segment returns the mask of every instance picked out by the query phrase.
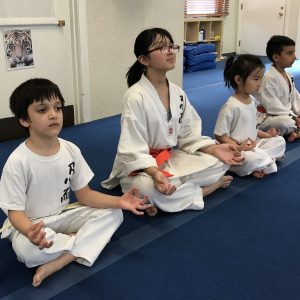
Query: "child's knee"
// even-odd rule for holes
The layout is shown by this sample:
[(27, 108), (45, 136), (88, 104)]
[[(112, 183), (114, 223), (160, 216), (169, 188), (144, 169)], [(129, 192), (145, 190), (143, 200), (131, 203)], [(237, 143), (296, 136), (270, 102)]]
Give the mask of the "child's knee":
[(107, 209), (94, 209), (94, 211), (92, 215), (91, 214), (91, 219), (93, 219), (95, 218), (100, 222), (104, 221), (105, 219), (111, 224), (121, 224), (123, 221), (123, 214), (122, 209), (115, 209), (109, 208)]
[(122, 223), (124, 218), (123, 215), (123, 213), (121, 209), (112, 209), (111, 211), (114, 221), (115, 219), (118, 223)]
[(38, 255), (39, 257), (39, 252), (41, 251), (37, 246), (30, 242), (30, 240), (25, 236), (20, 233), (17, 233), (15, 237), (12, 240), (12, 245), (13, 249), (16, 254), (18, 260), (23, 263), (28, 267), (30, 268), (39, 265), (39, 260), (37, 260)]
[(16, 233), (12, 240), (12, 246), (17, 256), (18, 260), (24, 263), (29, 268), (41, 265), (54, 259), (58, 257), (65, 251), (69, 251), (71, 250), (75, 240), (75, 237), (71, 237), (68, 235), (59, 233), (55, 233), (52, 229), (48, 228), (43, 228), (46, 234), (45, 238), (49, 241), (54, 241), (54, 244), (49, 248), (39, 249), (37, 245), (33, 244), (27, 237), (20, 233)]
[(279, 147), (284, 148), (286, 147), (286, 143), (285, 139), (281, 136), (277, 136), (273, 138), (277, 140), (275, 141), (277, 142)]
[(131, 188), (133, 187), (138, 189), (142, 197), (146, 195), (148, 195), (149, 196), (155, 189), (154, 181), (153, 181), (152, 177), (143, 173), (142, 173), (132, 178), (134, 179), (125, 179), (121, 180), (122, 191), (125, 192)]

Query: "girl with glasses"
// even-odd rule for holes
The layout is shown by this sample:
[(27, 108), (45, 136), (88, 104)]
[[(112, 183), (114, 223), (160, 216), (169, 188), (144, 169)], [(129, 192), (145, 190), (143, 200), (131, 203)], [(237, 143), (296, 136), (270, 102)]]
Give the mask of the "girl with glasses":
[(155, 215), (157, 211), (156, 207), (168, 212), (175, 212), (188, 209), (200, 210), (204, 208), (203, 197), (222, 187), (226, 188), (232, 181), (232, 176), (224, 176), (230, 165), (240, 165), (243, 160), (234, 146), (226, 144), (218, 145), (211, 138), (201, 135), (201, 120), (182, 89), (169, 81), (166, 76), (167, 72), (175, 68), (176, 58), (179, 48), (174, 42), (169, 32), (161, 28), (153, 28), (142, 31), (135, 40), (134, 52), (137, 59), (127, 73), (127, 81), (129, 88), (124, 96), (121, 120), (121, 133), (116, 157), (110, 177), (102, 183), (103, 187), (111, 189), (120, 184), (124, 192), (134, 186), (138, 188), (142, 195), (147, 195), (153, 207), (147, 209), (148, 215)]

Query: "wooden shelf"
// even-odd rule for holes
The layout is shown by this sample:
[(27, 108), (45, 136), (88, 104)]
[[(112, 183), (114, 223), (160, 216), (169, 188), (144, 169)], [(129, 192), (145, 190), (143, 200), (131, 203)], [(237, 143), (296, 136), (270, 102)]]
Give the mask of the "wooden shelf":
[[(197, 18), (185, 18), (184, 23), (184, 39), (186, 43), (214, 43), (216, 48), (217, 56), (217, 60), (220, 60), (222, 55), (222, 48), (223, 26), (223, 17), (205, 18), (201, 17)], [(199, 41), (199, 31), (203, 28), (205, 32), (205, 36), (204, 40)]]

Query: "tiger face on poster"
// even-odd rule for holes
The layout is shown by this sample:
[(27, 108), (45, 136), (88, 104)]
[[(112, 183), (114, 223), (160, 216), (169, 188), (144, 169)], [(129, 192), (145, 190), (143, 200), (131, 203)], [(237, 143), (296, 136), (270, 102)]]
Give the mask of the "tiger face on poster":
[(32, 67), (35, 66), (34, 65), (31, 34), (31, 30), (25, 29), (16, 29), (14, 30), (4, 31), (4, 43), (7, 68), (9, 70)]

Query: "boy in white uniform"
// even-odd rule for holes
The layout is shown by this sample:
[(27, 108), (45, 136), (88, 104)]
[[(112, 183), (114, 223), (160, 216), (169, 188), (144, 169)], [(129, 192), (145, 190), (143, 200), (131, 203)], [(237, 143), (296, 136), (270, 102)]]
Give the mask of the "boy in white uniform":
[(295, 42), (287, 36), (276, 35), (271, 37), (267, 44), (266, 51), (268, 58), (273, 62), (269, 69), (265, 74), (257, 98), (259, 105), (262, 105), (257, 109), (261, 112), (265, 111), (265, 118), (259, 127), (260, 129), (265, 131), (272, 127), (276, 128), (279, 134), (287, 137), (289, 141), (293, 141), (296, 139), (300, 138), (300, 95), (296, 88), (292, 75), (286, 72), (285, 69), (291, 67), (296, 59), (295, 52)]
[[(91, 190), (88, 184), (94, 175), (84, 159), (78, 147), (68, 141), (58, 138), (63, 122), (62, 108), (64, 104), (64, 100), (57, 85), (46, 79), (31, 79), (20, 85), (12, 94), (10, 98), (10, 107), (22, 126), (29, 129), (29, 138), (13, 151), (4, 167), (0, 184), (0, 206), (8, 217), (3, 227), (2, 238), (9, 238), (18, 259), (29, 267), (39, 266), (33, 278), (33, 286), (38, 287), (44, 279), (73, 261), (89, 266), (93, 265), (98, 256), (124, 218), (121, 209), (127, 209), (136, 214), (143, 214), (140, 210), (148, 208), (144, 200), (139, 199), (137, 190), (133, 189), (119, 197), (110, 196)], [(79, 203), (69, 210), (70, 190), (73, 190)]]
[[(102, 182), (102, 186), (109, 189), (117, 186), (120, 182), (123, 192), (135, 186), (139, 189), (142, 195), (147, 195), (152, 204), (167, 212), (176, 212), (188, 209), (204, 209), (203, 197), (222, 187), (228, 187), (233, 177), (224, 175), (229, 168), (229, 164), (240, 165), (242, 160), (234, 147), (230, 145), (217, 145), (215, 140), (201, 135), (201, 119), (191, 105), (182, 89), (167, 80), (166, 73), (174, 68), (179, 47), (173, 44), (173, 40), (169, 32), (161, 28), (146, 29), (136, 38), (135, 47), (135, 53), (137, 60), (128, 72), (127, 81), (130, 87), (124, 96), (123, 108), (121, 120), (122, 128), (117, 154), (111, 174), (108, 180)], [(155, 215), (156, 210), (152, 207), (149, 215)]]

